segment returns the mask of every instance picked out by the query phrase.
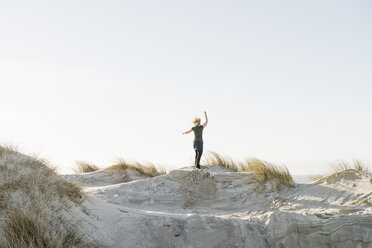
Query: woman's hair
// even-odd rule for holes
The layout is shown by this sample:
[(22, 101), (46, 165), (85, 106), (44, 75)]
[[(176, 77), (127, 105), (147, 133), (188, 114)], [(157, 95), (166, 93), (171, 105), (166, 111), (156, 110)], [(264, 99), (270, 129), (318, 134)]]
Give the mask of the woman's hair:
[(194, 125), (195, 126), (200, 125), (201, 119), (197, 117), (195, 117), (193, 121)]

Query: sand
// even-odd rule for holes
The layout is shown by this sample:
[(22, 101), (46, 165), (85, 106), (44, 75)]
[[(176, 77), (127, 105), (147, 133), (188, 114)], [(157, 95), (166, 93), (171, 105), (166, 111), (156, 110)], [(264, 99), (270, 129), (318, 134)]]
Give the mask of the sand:
[(201, 171), (190, 167), (179, 169), (154, 178), (135, 179), (125, 183), (116, 183), (119, 176), (101, 171), (83, 174), (64, 175), (65, 179), (81, 182), (87, 197), (83, 207), (89, 209), (89, 214), (84, 217), (91, 227), (89, 231), (91, 236), (110, 247), (262, 247), (372, 247), (372, 175), (354, 170), (349, 170), (326, 177), (313, 183), (305, 184), (298, 184), (278, 190), (275, 178), (264, 183), (258, 181), (254, 174), (233, 172), (225, 168), (216, 166), (203, 166)]

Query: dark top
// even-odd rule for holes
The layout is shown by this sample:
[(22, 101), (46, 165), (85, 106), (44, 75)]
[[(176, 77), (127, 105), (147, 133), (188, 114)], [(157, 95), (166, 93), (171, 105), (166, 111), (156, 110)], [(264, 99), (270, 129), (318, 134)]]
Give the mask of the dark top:
[(199, 125), (194, 127), (193, 126), (192, 130), (194, 133), (194, 141), (201, 142), (203, 142), (203, 138), (202, 138), (204, 126), (203, 125)]

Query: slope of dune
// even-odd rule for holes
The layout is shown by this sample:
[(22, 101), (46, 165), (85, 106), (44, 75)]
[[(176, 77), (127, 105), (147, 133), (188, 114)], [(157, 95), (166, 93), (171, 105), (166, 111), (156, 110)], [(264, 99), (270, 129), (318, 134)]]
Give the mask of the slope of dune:
[[(343, 248), (362, 247), (372, 247), (372, 175), (354, 170), (346, 170), (323, 178), (311, 184), (297, 184), (293, 187), (278, 187), (278, 180), (272, 178), (263, 182), (259, 180), (255, 174), (245, 172), (237, 173), (220, 166), (203, 166), (201, 171), (188, 167), (171, 171), (167, 174), (151, 178), (145, 178), (131, 172), (126, 172), (123, 184), (123, 174), (100, 171), (73, 175), (58, 175), (43, 162), (8, 149), (0, 148), (0, 229), (1, 247), (178, 247), (339, 247)], [(75, 183), (82, 185), (80, 189)]]
[[(100, 216), (99, 229), (108, 234), (107, 245), (113, 247), (314, 247), (372, 247), (372, 175), (354, 170), (349, 170), (323, 178), (312, 184), (298, 184), (293, 188), (277, 189), (275, 178), (263, 183), (257, 180), (254, 174), (232, 172), (225, 168), (216, 166), (204, 166), (202, 170), (196, 170), (190, 167), (172, 171), (166, 175), (111, 185), (84, 187), (89, 200), (85, 204), (95, 216)], [(79, 182), (79, 175), (73, 178)]]
[(72, 183), (68, 182), (49, 168), (47, 163), (39, 159), (24, 155), (13, 149), (0, 146), (0, 247), (23, 247), (34, 248), (53, 247), (57, 248), (80, 247), (102, 247), (101, 238), (93, 225), (84, 219), (94, 222), (92, 217), (87, 215), (87, 209), (82, 205), (86, 197), (79, 186)]

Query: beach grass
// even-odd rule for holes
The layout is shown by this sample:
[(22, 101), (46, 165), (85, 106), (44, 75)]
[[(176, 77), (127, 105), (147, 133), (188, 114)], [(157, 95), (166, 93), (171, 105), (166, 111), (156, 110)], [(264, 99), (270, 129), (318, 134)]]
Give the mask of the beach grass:
[(78, 174), (83, 173), (93, 172), (99, 170), (99, 167), (91, 163), (90, 163), (83, 161), (80, 161), (76, 162), (76, 167), (74, 168), (73, 169), (74, 172)]
[(313, 174), (315, 175), (310, 175), (308, 178), (312, 181), (316, 181), (325, 177), (325, 175), (323, 174)]
[(236, 162), (231, 158), (227, 156), (224, 156), (216, 152), (210, 151), (208, 157), (204, 159), (204, 164), (206, 164), (212, 166), (221, 166), (231, 170), (235, 172), (238, 172), (239, 170), (239, 164)]
[[(8, 248), (21, 247), (37, 248), (56, 247), (95, 247), (84, 241), (84, 237), (79, 230), (79, 223), (73, 219), (61, 214), (62, 212), (67, 210), (74, 206), (80, 206), (84, 200), (81, 188), (77, 185), (67, 181), (57, 175), (54, 169), (49, 167), (45, 160), (25, 155), (19, 153), (13, 148), (4, 147), (0, 146), (0, 211), (2, 235), (0, 242), (0, 247)], [(57, 209), (64, 210), (62, 211), (56, 211)]]
[(105, 171), (112, 171), (110, 172), (117, 171), (126, 171), (130, 170), (134, 171), (143, 176), (148, 177), (153, 177), (165, 174), (166, 172), (164, 168), (160, 168), (151, 163), (141, 163), (136, 161), (132, 162), (119, 158), (117, 163), (105, 169)]
[(3, 230), (4, 239), (2, 243), (4, 247), (10, 248), (19, 247), (44, 248), (49, 247), (63, 248), (66, 247), (92, 247), (91, 245), (85, 244), (74, 229), (72, 226), (69, 230), (63, 229), (64, 230), (52, 229), (54, 224), (49, 222), (51, 221), (43, 215), (42, 211), (37, 211), (26, 208), (19, 207), (6, 211), (3, 220), (4, 227)]
[(350, 162), (343, 160), (339, 160), (334, 163), (330, 164), (328, 167), (330, 172), (325, 174), (313, 175), (309, 176), (309, 177), (312, 181), (316, 181), (325, 177), (328, 176), (348, 170), (352, 169), (355, 170), (362, 172), (370, 173), (371, 172), (369, 167), (360, 160), (358, 159), (354, 159)]
[(345, 170), (352, 169), (362, 172), (366, 172), (369, 173), (370, 171), (368, 166), (366, 165), (361, 161), (357, 159), (353, 159), (351, 162), (340, 160), (335, 163), (330, 165), (330, 167), (332, 171), (332, 173), (336, 173), (341, 172)]
[(254, 173), (256, 177), (260, 182), (264, 182), (270, 179), (274, 179), (278, 181), (278, 185), (279, 189), (283, 185), (290, 187), (294, 187), (294, 181), (287, 167), (274, 165), (264, 161), (257, 159), (247, 159), (243, 162), (239, 162), (234, 160), (230, 157), (221, 155), (221, 154), (211, 151), (206, 159), (204, 159), (204, 163), (211, 166), (221, 166), (231, 170), (235, 172), (250, 172)]
[(254, 159), (246, 159), (244, 162), (240, 163), (240, 171), (245, 172), (253, 172), (257, 177), (261, 181), (266, 181), (272, 179), (274, 179), (278, 181), (277, 187), (278, 185), (280, 189), (284, 185), (288, 187), (294, 187), (294, 181), (289, 171), (286, 166), (280, 166), (271, 164), (265, 161), (253, 158)]

